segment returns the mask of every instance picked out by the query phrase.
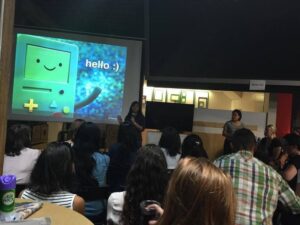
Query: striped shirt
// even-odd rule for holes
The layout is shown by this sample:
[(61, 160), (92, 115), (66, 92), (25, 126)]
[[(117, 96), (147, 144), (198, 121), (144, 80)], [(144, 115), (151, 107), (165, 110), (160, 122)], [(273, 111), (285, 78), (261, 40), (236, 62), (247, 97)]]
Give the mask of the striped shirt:
[(76, 195), (69, 192), (63, 191), (57, 192), (50, 195), (46, 195), (33, 192), (28, 189), (25, 189), (22, 194), (21, 197), (23, 199), (28, 199), (36, 201), (43, 201), (52, 203), (58, 205), (63, 206), (67, 208), (73, 209), (73, 202)]
[(236, 194), (237, 204), (236, 225), (272, 225), (272, 217), (277, 205), (278, 200), (282, 202), (283, 205), (291, 210), (291, 212), (295, 214), (300, 213), (300, 200), (290, 188), (286, 181), (273, 169), (257, 159), (253, 157), (252, 152), (243, 150), (236, 153), (220, 157), (214, 163), (215, 165), (231, 175), (234, 189)]

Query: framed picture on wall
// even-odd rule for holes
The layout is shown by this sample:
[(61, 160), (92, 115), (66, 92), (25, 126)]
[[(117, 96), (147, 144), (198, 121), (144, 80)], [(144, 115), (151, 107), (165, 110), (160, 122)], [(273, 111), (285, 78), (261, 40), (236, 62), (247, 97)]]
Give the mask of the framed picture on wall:
[(198, 97), (198, 108), (208, 108), (208, 98)]
[(164, 99), (163, 100), (164, 95), (164, 91), (162, 90), (156, 89), (155, 88), (153, 92), (153, 96), (152, 100), (154, 101), (158, 101), (162, 102)]
[(143, 95), (142, 100), (142, 104), (146, 104), (146, 95)]
[(180, 103), (180, 95), (178, 94), (171, 94), (170, 96), (170, 100), (171, 102)]

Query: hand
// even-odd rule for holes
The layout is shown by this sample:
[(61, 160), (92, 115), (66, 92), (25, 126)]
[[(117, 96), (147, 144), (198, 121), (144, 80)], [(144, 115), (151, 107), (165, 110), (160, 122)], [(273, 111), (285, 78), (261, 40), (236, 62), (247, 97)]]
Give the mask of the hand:
[(119, 115), (118, 114), (117, 119), (119, 124), (121, 124), (123, 121), (121, 116)]
[(283, 168), (288, 158), (288, 154), (286, 153), (284, 153), (279, 157), (278, 162), (278, 163), (281, 169)]
[(133, 117), (131, 117), (131, 121), (134, 125), (135, 123), (135, 118)]
[[(150, 204), (152, 205), (147, 206), (147, 208), (155, 209), (156, 213), (158, 216), (159, 217), (161, 217), (164, 212), (164, 211), (159, 205), (155, 204)], [(151, 220), (147, 223), (150, 225), (155, 225), (157, 222), (157, 220)]]

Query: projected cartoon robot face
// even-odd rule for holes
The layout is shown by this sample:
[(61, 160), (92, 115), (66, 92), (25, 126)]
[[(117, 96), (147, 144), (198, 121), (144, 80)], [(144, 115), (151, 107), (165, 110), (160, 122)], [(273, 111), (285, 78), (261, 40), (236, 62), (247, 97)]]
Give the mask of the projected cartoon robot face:
[(25, 112), (29, 114), (45, 115), (63, 117), (73, 117), (75, 102), (75, 93), (77, 73), (78, 57), (78, 47), (72, 44), (55, 41), (50, 39), (23, 34), (19, 34), (17, 38), (14, 84), (13, 90), (12, 107), (13, 112), (23, 114)]

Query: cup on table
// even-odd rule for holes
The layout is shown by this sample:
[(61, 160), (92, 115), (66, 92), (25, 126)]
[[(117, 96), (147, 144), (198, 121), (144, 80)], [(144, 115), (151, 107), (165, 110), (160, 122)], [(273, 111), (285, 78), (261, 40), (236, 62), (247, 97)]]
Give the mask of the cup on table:
[(159, 206), (161, 206), (160, 203), (154, 200), (145, 200), (140, 203), (141, 215), (142, 225), (148, 225), (148, 222), (151, 220), (157, 220), (160, 216), (157, 212), (155, 208), (147, 207), (150, 205), (155, 204)]

